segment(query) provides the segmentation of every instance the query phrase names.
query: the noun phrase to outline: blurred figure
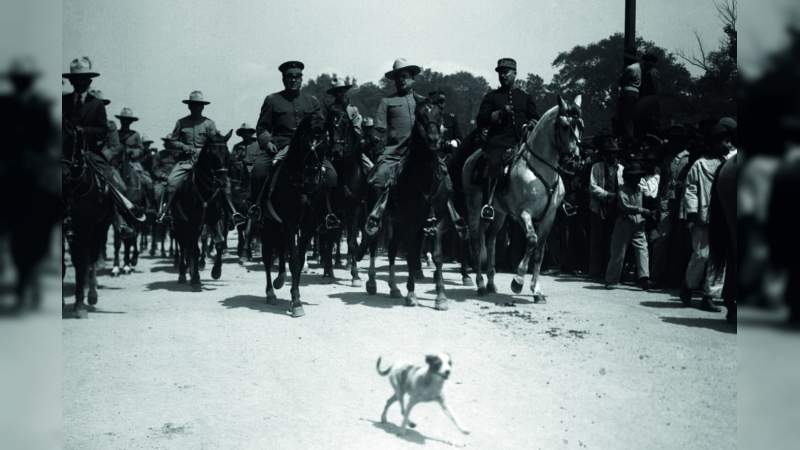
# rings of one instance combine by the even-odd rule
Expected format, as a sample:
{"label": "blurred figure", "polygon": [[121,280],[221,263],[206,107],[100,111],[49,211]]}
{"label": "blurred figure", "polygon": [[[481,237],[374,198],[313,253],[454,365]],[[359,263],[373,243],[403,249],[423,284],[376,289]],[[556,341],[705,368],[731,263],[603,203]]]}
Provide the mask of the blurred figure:
{"label": "blurred figure", "polygon": [[26,302],[37,308],[41,300],[38,269],[50,249],[50,241],[53,228],[62,212],[60,197],[59,167],[53,149],[57,135],[50,113],[51,104],[34,87],[41,73],[32,57],[20,57],[11,61],[9,68],[0,77],[7,79],[12,87],[11,95],[0,97],[0,110],[2,117],[9,118],[0,127],[2,135],[8,141],[0,157],[0,190],[7,213],[0,218],[0,233],[9,239],[11,257],[16,268],[15,299],[8,312],[18,313]]}

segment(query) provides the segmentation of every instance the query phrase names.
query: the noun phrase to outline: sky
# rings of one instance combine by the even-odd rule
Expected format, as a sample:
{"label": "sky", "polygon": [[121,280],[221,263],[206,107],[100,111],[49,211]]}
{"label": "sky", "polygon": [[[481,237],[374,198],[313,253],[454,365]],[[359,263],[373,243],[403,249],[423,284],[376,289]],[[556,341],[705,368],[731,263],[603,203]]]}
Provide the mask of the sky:
{"label": "sky", "polygon": [[[548,82],[554,71],[551,64],[559,52],[600,40],[624,29],[624,0],[529,0],[493,2],[482,0],[407,0],[402,2],[297,0],[286,2],[258,0],[63,0],[62,70],[66,71],[72,58],[87,55],[101,74],[93,83],[110,99],[109,116],[117,115],[123,106],[128,106],[142,119],[133,126],[157,141],[172,129],[177,119],[189,113],[182,101],[193,90],[201,90],[211,103],[203,113],[214,120],[223,133],[245,122],[255,123],[265,96],[282,88],[278,64],[296,58],[306,63],[305,80],[324,72],[355,76],[360,83],[379,80],[396,58],[403,57],[412,63],[444,73],[466,70],[485,77],[493,86],[498,83],[493,69],[498,58],[509,56],[517,59],[520,76],[536,72]],[[707,48],[716,48],[723,36],[712,0],[637,0],[637,34],[674,52],[695,50],[693,31],[699,30]]]}

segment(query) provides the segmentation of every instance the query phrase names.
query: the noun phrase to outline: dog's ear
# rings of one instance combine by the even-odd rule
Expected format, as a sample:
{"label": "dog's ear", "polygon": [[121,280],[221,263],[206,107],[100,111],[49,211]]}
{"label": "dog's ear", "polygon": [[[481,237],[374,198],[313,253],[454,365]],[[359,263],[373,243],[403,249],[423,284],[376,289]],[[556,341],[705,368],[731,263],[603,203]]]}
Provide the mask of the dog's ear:
{"label": "dog's ear", "polygon": [[428,365],[434,365],[441,364],[441,362],[440,358],[436,355],[429,354],[428,356],[427,354],[425,360]]}

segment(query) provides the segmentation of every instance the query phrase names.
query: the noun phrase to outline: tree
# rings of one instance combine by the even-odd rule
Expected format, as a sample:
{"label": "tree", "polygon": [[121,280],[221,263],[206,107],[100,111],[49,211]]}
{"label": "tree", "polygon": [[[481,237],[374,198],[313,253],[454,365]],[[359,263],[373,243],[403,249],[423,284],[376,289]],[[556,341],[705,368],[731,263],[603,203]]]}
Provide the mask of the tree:
{"label": "tree", "polygon": [[[623,68],[623,58],[624,38],[622,33],[616,33],[600,41],[583,46],[576,46],[570,51],[559,53],[552,64],[557,70],[547,87],[546,92],[550,92],[552,97],[545,96],[545,106],[552,106],[549,100],[559,94],[571,100],[577,93],[582,95],[582,109],[585,126],[584,134],[590,136],[609,129],[616,105],[619,78]],[[661,87],[660,101],[669,105],[668,115],[686,117],[689,113],[690,96],[693,91],[693,84],[689,73],[684,66],[679,63],[674,55],[652,42],[637,37],[637,46],[641,53],[647,51],[654,53],[659,61],[657,67],[660,75]]]}

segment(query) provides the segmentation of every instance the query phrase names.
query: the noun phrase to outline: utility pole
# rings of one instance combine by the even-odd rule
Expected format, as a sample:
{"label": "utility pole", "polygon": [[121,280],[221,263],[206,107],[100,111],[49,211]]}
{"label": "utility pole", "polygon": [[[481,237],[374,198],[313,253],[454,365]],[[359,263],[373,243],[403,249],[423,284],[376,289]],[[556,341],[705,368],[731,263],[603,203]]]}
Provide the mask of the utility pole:
{"label": "utility pole", "polygon": [[[636,48],[636,28],[635,24],[636,20],[636,0],[625,0],[625,18],[624,41],[624,50],[625,54],[635,54]],[[624,56],[624,63],[626,66],[636,61]]]}

